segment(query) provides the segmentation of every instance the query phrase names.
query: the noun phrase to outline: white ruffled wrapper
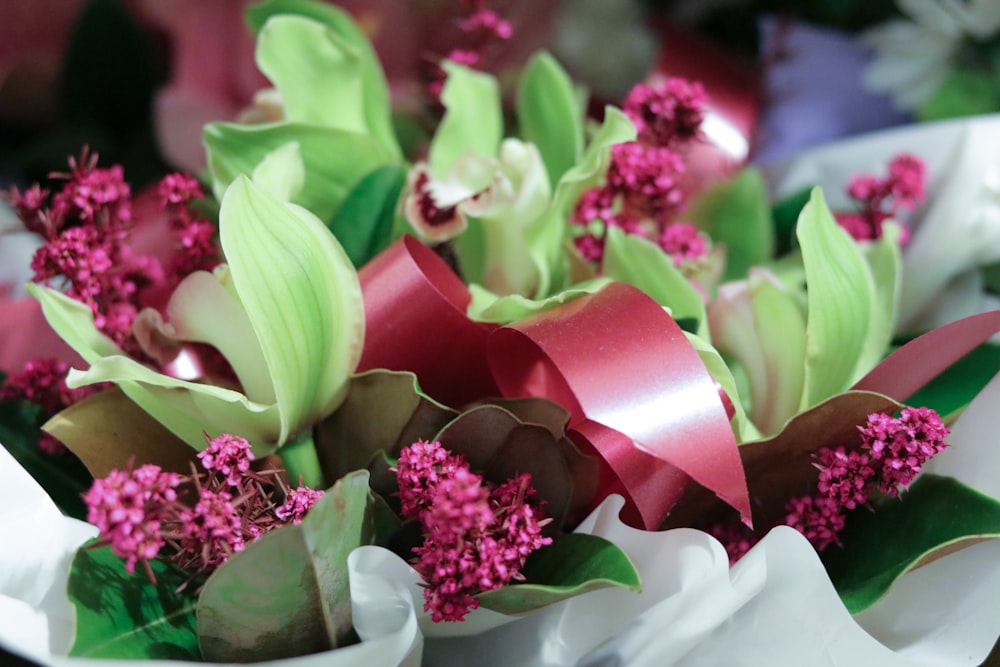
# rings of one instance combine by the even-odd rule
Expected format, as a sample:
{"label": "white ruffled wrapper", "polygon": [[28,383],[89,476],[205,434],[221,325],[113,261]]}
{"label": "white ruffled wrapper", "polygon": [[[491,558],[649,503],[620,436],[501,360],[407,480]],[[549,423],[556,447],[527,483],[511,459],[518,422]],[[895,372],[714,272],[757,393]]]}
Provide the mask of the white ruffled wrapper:
{"label": "white ruffled wrapper", "polygon": [[[623,500],[612,495],[578,529],[603,536],[629,552],[644,582],[642,594],[615,588],[593,591],[516,620],[487,610],[477,610],[462,624],[433,624],[423,613],[418,575],[401,559],[380,547],[359,547],[349,559],[354,622],[363,643],[337,651],[268,663],[284,667],[419,666],[421,653],[436,667],[465,666],[473,656],[480,666],[570,667],[602,665],[712,667],[722,664],[933,666],[977,665],[987,656],[1000,631],[1000,540],[988,541],[947,556],[904,576],[882,600],[853,619],[844,608],[811,545],[791,528],[776,528],[730,571],[723,546],[705,533],[684,529],[653,533],[627,527],[617,519]],[[91,526],[62,517],[37,485],[5,451],[0,453],[0,594],[0,645],[44,664],[80,667],[138,667],[149,662],[64,658],[73,634],[72,612],[64,592],[67,568],[76,547],[95,532]],[[935,473],[951,475],[994,496],[1000,496],[1000,460],[991,444],[998,427],[995,406],[1000,399],[1000,375],[987,386],[954,425],[950,447],[927,467]],[[190,665],[163,661],[156,665]]]}
{"label": "white ruffled wrapper", "polygon": [[807,187],[820,185],[831,208],[849,210],[855,208],[844,189],[852,175],[868,173],[884,176],[890,159],[902,152],[912,153],[926,162],[929,179],[927,203],[909,217],[913,234],[903,253],[903,277],[900,299],[900,328],[904,331],[923,331],[969,315],[999,308],[1000,301],[984,293],[979,268],[1000,261],[1000,114],[902,127],[847,139],[805,151],[771,171],[772,190],[781,198]]}

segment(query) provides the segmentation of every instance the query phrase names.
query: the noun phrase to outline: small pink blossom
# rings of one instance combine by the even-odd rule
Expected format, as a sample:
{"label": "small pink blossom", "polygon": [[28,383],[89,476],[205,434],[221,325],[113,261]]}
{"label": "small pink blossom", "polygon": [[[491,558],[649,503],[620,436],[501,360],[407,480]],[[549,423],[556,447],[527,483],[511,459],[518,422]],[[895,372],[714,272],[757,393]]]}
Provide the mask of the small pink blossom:
{"label": "small pink blossom", "polygon": [[863,451],[853,450],[848,452],[843,446],[833,449],[823,447],[818,451],[817,463],[820,470],[817,488],[820,493],[834,500],[847,509],[854,509],[859,505],[866,503],[871,492],[870,485],[877,471],[870,463],[870,456]]}
{"label": "small pink blossom", "polygon": [[299,486],[289,492],[284,503],[275,510],[276,517],[287,523],[300,524],[303,518],[318,500],[323,497],[324,492],[307,487]]}
{"label": "small pink blossom", "polygon": [[824,496],[816,497],[804,496],[790,499],[785,506],[786,511],[785,524],[795,529],[804,535],[813,545],[817,551],[822,551],[832,544],[839,544],[839,534],[845,526],[846,520],[841,511],[841,505],[834,499]]}
{"label": "small pink blossom", "polygon": [[235,487],[241,486],[244,477],[250,469],[250,465],[254,458],[250,444],[246,439],[228,434],[223,434],[215,438],[208,440],[208,447],[197,454],[202,466],[206,471],[219,473],[228,485]]}
{"label": "small pink blossom", "polygon": [[640,83],[632,88],[623,103],[623,110],[636,127],[639,141],[657,146],[669,146],[695,138],[698,134],[706,111],[707,95],[700,82],[672,77],[656,87]]}
{"label": "small pink blossom", "polygon": [[667,253],[671,255],[676,266],[680,266],[686,263],[698,260],[707,255],[708,251],[708,243],[697,227],[689,223],[677,222],[665,226],[658,240],[659,246]]}

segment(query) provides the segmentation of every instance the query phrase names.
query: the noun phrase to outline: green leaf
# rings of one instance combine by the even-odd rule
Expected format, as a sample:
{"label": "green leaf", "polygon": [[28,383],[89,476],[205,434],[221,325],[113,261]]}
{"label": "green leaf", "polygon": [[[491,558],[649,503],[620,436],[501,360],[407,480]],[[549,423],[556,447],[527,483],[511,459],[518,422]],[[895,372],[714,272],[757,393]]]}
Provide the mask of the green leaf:
{"label": "green leaf", "polygon": [[701,295],[675,265],[672,257],[649,240],[633,234],[628,234],[616,227],[608,226],[602,267],[604,275],[614,280],[627,283],[641,289],[661,305],[669,308],[674,318],[691,318],[697,321],[696,333],[705,338],[709,337],[704,299]]}
{"label": "green leaf", "polygon": [[983,344],[952,365],[923,388],[908,398],[907,402],[912,405],[932,407],[941,415],[948,415],[967,405],[1000,370],[1000,346],[992,344]]}
{"label": "green leaf", "polygon": [[775,243],[767,186],[759,170],[754,168],[744,168],[730,179],[718,182],[698,194],[690,205],[687,217],[710,236],[713,242],[726,248],[726,271],[722,280],[735,280],[743,278],[751,267],[762,264],[772,256]]}
{"label": "green leaf", "polygon": [[917,108],[917,116],[922,120],[931,121],[995,112],[1000,105],[1000,96],[997,92],[997,82],[988,74],[980,71],[955,69],[948,76],[935,93]]}
{"label": "green leaf", "polygon": [[342,401],[347,389],[347,379],[357,365],[364,335],[364,313],[359,279],[345,252],[323,223],[309,212],[280,202],[241,176],[224,195],[220,217],[220,235],[235,287],[247,312],[261,346],[273,384],[281,422],[279,444],[297,436],[299,431],[329,414]]}
{"label": "green leaf", "polygon": [[445,180],[452,167],[460,157],[466,154],[472,154],[481,158],[491,158],[497,155],[503,131],[503,123],[498,84],[493,76],[447,61],[443,64],[447,77],[441,95],[441,102],[446,111],[431,142],[428,159],[430,172],[435,179]]}
{"label": "green leaf", "polygon": [[287,122],[253,125],[218,122],[206,125],[204,133],[208,167],[212,178],[215,195],[221,199],[229,185],[240,175],[250,175],[274,151],[292,142],[298,143],[305,172],[301,192],[291,201],[301,205],[325,221],[331,220],[349,193],[363,177],[374,169],[392,161],[391,154],[371,136],[339,129]]}
{"label": "green leaf", "polygon": [[[246,14],[248,23],[255,34],[260,32],[271,17],[282,15],[295,15],[316,21],[328,28],[339,42],[350,49],[357,62],[361,77],[361,96],[367,132],[372,135],[392,161],[400,160],[402,155],[393,129],[389,91],[381,65],[370,42],[364,32],[358,27],[349,13],[333,5],[305,0],[272,0],[247,7]],[[304,98],[316,94],[317,90],[308,90],[301,93]]]}
{"label": "green leaf", "polygon": [[188,588],[183,593],[176,590],[189,579],[187,574],[162,561],[151,561],[150,566],[158,583],[152,584],[140,567],[133,575],[126,572],[123,561],[111,552],[110,546],[96,549],[81,548],[77,553],[70,570],[67,594],[76,611],[77,633],[69,655],[90,658],[200,660],[195,616],[196,600]]}
{"label": "green leaf", "polygon": [[398,201],[406,180],[406,169],[401,165],[387,165],[376,169],[361,179],[345,200],[328,227],[337,238],[355,267],[360,267],[388,246],[391,241]]}
{"label": "green leaf", "polygon": [[615,586],[640,591],[641,585],[638,572],[625,552],[610,542],[597,536],[573,533],[559,536],[551,544],[531,554],[521,572],[528,581],[481,593],[477,596],[481,606],[505,614],[515,614],[529,611],[597,589]]}
{"label": "green leaf", "polygon": [[806,328],[806,359],[805,386],[799,408],[806,408],[846,389],[859,377],[857,373],[859,357],[868,344],[870,319],[873,311],[874,289],[870,271],[857,246],[847,233],[835,221],[824,200],[820,190],[815,188],[809,203],[801,212],[796,230],[802,253],[806,276],[808,300],[808,316]]}
{"label": "green leaf", "polygon": [[[438,403],[419,390],[415,374],[377,369],[350,377],[345,400],[336,411],[317,425],[315,429],[314,441],[325,479],[336,479],[351,471],[367,467],[382,451],[395,458],[401,449],[419,439],[433,439],[442,427],[457,416],[457,412]],[[375,474],[370,481],[373,488],[388,498],[395,490],[395,474],[388,480]]]}
{"label": "green leaf", "polygon": [[385,509],[369,491],[367,471],[358,471],[341,479],[315,504],[300,524],[283,526],[273,530],[234,555],[208,578],[198,599],[197,623],[201,649],[207,661],[240,662],[287,658],[335,648],[356,640],[352,624],[347,558],[357,546],[385,541],[387,528],[393,530],[398,526],[386,524]]}
{"label": "green leaf", "polygon": [[556,60],[545,51],[534,54],[521,75],[517,95],[517,115],[519,128],[524,139],[535,144],[538,148],[545,164],[550,183],[558,183],[560,178],[576,163],[583,151],[584,136],[581,110],[576,99],[572,81]]}
{"label": "green leaf", "polygon": [[823,552],[822,559],[845,605],[851,613],[856,613],[872,605],[886,593],[894,581],[911,569],[959,548],[981,540],[1000,536],[1000,502],[954,479],[924,474],[915,481],[902,499],[886,498],[876,503],[874,512],[862,508],[850,513],[840,537],[844,545],[842,549],[832,546]]}
{"label": "green leaf", "polygon": [[[40,427],[44,419],[40,408],[25,401],[2,401],[0,405],[0,442],[48,494],[63,513],[76,519],[85,520],[88,511],[80,496],[91,486],[92,477],[82,463],[72,455],[51,455],[44,452],[38,446],[41,431]],[[3,380],[0,373],[0,385]]]}
{"label": "green leaf", "polygon": [[607,278],[597,278],[578,283],[572,287],[546,298],[535,300],[516,294],[504,296],[499,296],[476,284],[469,285],[471,300],[466,313],[472,320],[507,324],[572,301],[580,296],[597,292],[611,281]]}
{"label": "green leaf", "polygon": [[806,204],[810,201],[812,188],[806,187],[777,201],[774,205],[771,212],[774,223],[775,254],[781,256],[789,252],[792,248],[794,240],[794,232],[799,216]]}

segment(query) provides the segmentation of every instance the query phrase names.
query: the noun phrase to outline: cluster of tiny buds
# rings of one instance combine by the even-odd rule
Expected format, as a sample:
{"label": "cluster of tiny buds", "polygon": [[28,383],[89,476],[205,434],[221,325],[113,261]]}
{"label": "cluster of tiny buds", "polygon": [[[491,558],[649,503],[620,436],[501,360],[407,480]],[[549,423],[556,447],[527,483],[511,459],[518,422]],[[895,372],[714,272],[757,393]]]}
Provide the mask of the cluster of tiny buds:
{"label": "cluster of tiny buds", "polygon": [[[492,44],[509,40],[513,34],[513,29],[510,23],[496,11],[488,7],[488,0],[460,0],[458,4],[465,10],[466,14],[459,22],[459,27],[466,43],[449,50],[444,59],[478,70],[482,64],[485,51]],[[439,100],[447,73],[436,63],[431,63],[428,74],[428,90],[433,100]]]}
{"label": "cluster of tiny buds", "polygon": [[207,448],[197,455],[203,470],[192,469],[189,475],[166,471],[153,464],[122,470],[112,470],[107,476],[96,480],[83,497],[89,511],[86,519],[100,530],[97,546],[109,545],[113,553],[124,560],[126,570],[132,574],[140,563],[151,580],[156,582],[148,562],[157,558],[169,560],[191,573],[192,577],[209,573],[251,542],[280,525],[299,522],[324,492],[304,487],[291,489],[284,483],[279,469],[267,468],[255,471],[251,466],[254,457],[249,443],[241,437],[223,434],[213,439],[206,434]]}
{"label": "cluster of tiny buds", "polygon": [[622,108],[637,129],[637,141],[615,145],[604,184],[583,192],[569,220],[582,229],[575,239],[576,249],[589,261],[598,262],[603,258],[605,231],[611,226],[645,237],[656,243],[673,258],[675,265],[682,267],[705,256],[709,249],[707,241],[694,225],[676,220],[685,205],[687,196],[680,182],[686,168],[681,154],[685,146],[700,136],[700,126],[704,117],[707,97],[700,83],[678,78],[668,78],[657,85],[637,84],[627,96]]}
{"label": "cluster of tiny buds", "polygon": [[[65,382],[70,367],[64,362],[49,358],[39,358],[27,362],[21,371],[8,375],[0,386],[0,401],[17,400],[24,400],[39,406],[46,417],[50,417],[76,402],[88,396],[98,389],[97,385],[70,389]],[[65,447],[51,435],[43,431],[40,438],[39,447],[48,454],[60,454],[65,452]]]}
{"label": "cluster of tiny buds", "polygon": [[[815,454],[815,466],[819,471],[815,494],[791,498],[786,502],[784,523],[802,533],[819,552],[834,544],[840,544],[839,535],[846,524],[846,512],[866,505],[875,492],[897,498],[913,481],[928,460],[948,447],[946,440],[949,431],[935,411],[926,407],[903,407],[898,418],[881,412],[868,415],[865,425],[859,426],[860,446],[851,450],[842,446],[833,448],[822,447]],[[712,526],[708,531],[723,543],[732,563],[742,557],[757,541],[757,537],[735,524],[722,523]]]}
{"label": "cluster of tiny buds", "polygon": [[522,577],[520,571],[531,553],[551,543],[551,538],[542,535],[542,528],[550,522],[530,499],[535,494],[529,474],[520,474],[495,487],[487,484],[480,475],[471,472],[465,458],[446,450],[440,443],[420,440],[403,449],[395,466],[403,517],[420,522],[424,537],[424,544],[414,549],[413,567],[424,579],[425,610],[431,613],[433,622],[463,621],[468,612],[479,607],[476,593],[499,588]]}
{"label": "cluster of tiny buds", "polygon": [[845,228],[852,237],[858,240],[873,240],[881,237],[883,224],[887,219],[894,219],[901,227],[900,243],[904,245],[909,241],[910,231],[906,221],[899,215],[905,211],[911,211],[923,202],[926,196],[926,166],[920,158],[910,154],[899,154],[890,161],[887,176],[882,178],[867,174],[852,176],[845,190],[857,205],[857,212],[835,212],[835,217],[840,225]]}
{"label": "cluster of tiny buds", "polygon": [[127,352],[141,356],[141,351],[132,334],[132,324],[148,293],[162,293],[170,289],[192,270],[209,267],[218,260],[214,242],[214,226],[189,211],[188,203],[203,196],[197,182],[188,175],[170,174],[160,183],[161,211],[168,216],[176,242],[166,270],[156,257],[135,252],[130,243],[135,224],[131,189],[119,164],[104,169],[97,166],[98,156],[84,149],[79,159],[69,158],[70,172],[51,175],[63,185],[54,192],[35,184],[24,191],[14,188],[5,193],[26,229],[39,235],[43,242],[32,258],[33,281],[58,288],[68,296],[87,305],[93,312],[96,326]]}

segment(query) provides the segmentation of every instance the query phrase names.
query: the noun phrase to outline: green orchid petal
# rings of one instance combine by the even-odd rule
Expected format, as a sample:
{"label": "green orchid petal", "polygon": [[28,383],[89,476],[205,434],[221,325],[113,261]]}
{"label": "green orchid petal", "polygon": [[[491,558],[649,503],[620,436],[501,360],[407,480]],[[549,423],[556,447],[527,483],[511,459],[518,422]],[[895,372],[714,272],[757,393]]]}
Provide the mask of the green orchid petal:
{"label": "green orchid petal", "polygon": [[47,322],[64,341],[88,363],[93,363],[106,356],[125,354],[110,338],[100,332],[95,325],[93,313],[88,306],[53,289],[33,283],[28,283],[25,287],[26,291],[39,302]]}
{"label": "green orchid petal", "polygon": [[608,105],[605,110],[604,121],[591,140],[579,161],[562,176],[555,188],[549,209],[532,229],[529,240],[541,271],[537,296],[546,296],[567,286],[568,273],[563,260],[568,228],[567,221],[575,203],[585,189],[596,184],[605,173],[609,164],[611,147],[616,144],[634,140],[636,136],[635,128],[629,119],[617,108]]}
{"label": "green orchid petal", "polygon": [[869,321],[873,311],[874,288],[870,271],[856,244],[842,227],[837,224],[825,202],[820,189],[816,187],[799,217],[796,233],[801,249],[807,284],[808,307],[805,385],[799,408],[804,409],[845,390],[857,379],[858,360],[866,346],[869,330]]}
{"label": "green orchid petal", "polygon": [[[167,320],[174,331],[174,338],[185,341],[206,343],[216,348],[231,365],[248,399],[265,404],[275,403],[275,395],[273,386],[260,345],[246,311],[233,288],[227,265],[222,264],[212,274],[201,270],[188,275],[176,288],[166,307]],[[220,321],[226,323],[225,327],[218,326]]]}
{"label": "green orchid petal", "polygon": [[282,122],[256,125],[244,125],[232,123],[211,123],[205,126],[204,135],[208,166],[216,196],[220,200],[229,186],[239,175],[252,174],[270,154],[291,142],[297,142],[304,169],[304,177],[301,190],[291,201],[304,207],[325,221],[331,220],[351,191],[366,174],[392,160],[391,156],[373,137],[360,133],[297,123]]}
{"label": "green orchid petal", "polygon": [[762,437],[760,432],[750,420],[742,403],[735,378],[731,370],[714,347],[700,336],[685,331],[686,337],[698,354],[709,373],[722,387],[726,392],[734,407],[734,414],[731,420],[735,433],[739,442],[746,442]]}
{"label": "green orchid petal", "polygon": [[443,66],[447,75],[440,101],[446,110],[430,145],[428,160],[431,176],[438,180],[445,180],[454,164],[462,155],[470,153],[481,158],[491,158],[497,155],[503,131],[503,120],[500,101],[499,87],[495,77],[446,61]]}
{"label": "green orchid petal", "polygon": [[369,133],[363,106],[361,57],[357,50],[323,24],[304,17],[293,15],[278,15],[269,19],[257,35],[256,61],[259,68],[275,86],[281,95],[286,120],[294,122],[301,122],[362,133]]}
{"label": "green orchid petal", "polygon": [[550,182],[555,183],[578,161],[583,151],[584,140],[583,115],[577,101],[572,81],[556,60],[546,52],[541,52],[532,57],[520,78],[517,96],[517,115],[519,128],[524,138],[537,146],[545,164]]}
{"label": "green orchid petal", "polygon": [[[352,55],[357,61],[361,79],[361,93],[358,97],[362,102],[366,132],[374,138],[391,161],[398,161],[403,157],[393,127],[389,91],[381,65],[369,40],[348,12],[326,3],[319,3],[308,0],[272,0],[249,6],[246,11],[247,21],[254,32],[259,33],[271,18],[282,15],[294,15],[318,22],[327,28],[343,47],[350,49]],[[306,97],[321,93],[311,88],[294,93]],[[342,103],[350,102],[345,98]]]}
{"label": "green orchid petal", "polygon": [[797,411],[805,380],[806,323],[795,296],[789,292],[765,269],[752,269],[746,281],[733,282],[722,285],[709,309],[709,314],[713,339],[721,351],[732,356],[743,368],[750,380],[750,413],[754,424],[763,434],[773,434]]}
{"label": "green orchid petal", "polygon": [[481,233],[464,234],[458,238],[455,246],[460,265],[467,280],[481,283],[494,292],[530,296],[537,294],[540,270],[537,257],[528,242],[531,228],[539,222],[551,199],[551,192],[545,168],[538,150],[534,145],[515,139],[505,139],[501,146],[498,174],[493,178],[491,187],[482,197],[462,203],[461,210],[473,218],[469,220],[470,227],[481,226]]}
{"label": "green orchid petal", "polygon": [[862,376],[880,362],[892,341],[898,318],[902,275],[902,260],[899,240],[901,232],[899,224],[893,221],[886,221],[882,228],[882,236],[877,240],[861,248],[870,270],[873,280],[874,295],[869,323],[869,331],[855,370],[855,376]]}
{"label": "green orchid petal", "polygon": [[253,171],[252,178],[255,184],[274,196],[285,201],[293,201],[301,192],[304,186],[305,178],[305,166],[303,162],[298,141],[291,141],[266,154],[264,158]]}
{"label": "green orchid petal", "polygon": [[277,404],[266,405],[251,401],[242,393],[229,389],[177,379],[154,371],[125,356],[110,356],[99,360],[86,371],[71,370],[67,378],[67,386],[76,387],[102,382],[112,382],[120,386],[127,395],[166,427],[194,448],[200,450],[207,446],[203,431],[213,435],[224,432],[235,433],[251,442],[255,455],[261,456],[270,453],[280,441],[281,416]]}
{"label": "green orchid petal", "polygon": [[281,202],[254,185],[247,177],[239,177],[224,195],[220,216],[220,233],[234,285],[254,328],[272,379],[281,420],[279,444],[297,436],[299,431],[333,411],[345,395],[348,377],[359,361],[364,332],[364,314],[359,279],[345,252],[321,221],[303,208]]}
{"label": "green orchid petal", "polygon": [[157,373],[128,358],[112,341],[98,331],[89,307],[52,289],[32,284],[26,288],[38,300],[49,323],[60,337],[92,366],[87,372],[72,370],[66,382],[75,387],[105,381],[117,382],[126,395],[180,438],[197,450],[205,447],[204,430],[214,434],[225,431],[239,434],[254,443],[255,453],[263,455],[273,448],[280,430],[280,421],[276,406],[267,406],[252,402],[244,395],[231,390],[179,380]]}
{"label": "green orchid petal", "polygon": [[647,239],[627,233],[616,227],[608,227],[602,266],[603,274],[612,279],[630,284],[644,291],[661,305],[669,308],[674,317],[680,319],[693,318],[697,323],[696,333],[705,339],[709,338],[705,305],[703,297],[677,268],[671,256]]}
{"label": "green orchid petal", "polygon": [[612,281],[608,278],[596,278],[578,283],[572,287],[544,299],[535,300],[516,294],[500,296],[477,284],[471,284],[469,288],[471,300],[466,313],[472,319],[477,321],[507,324],[571,301],[586,294],[596,293]]}

